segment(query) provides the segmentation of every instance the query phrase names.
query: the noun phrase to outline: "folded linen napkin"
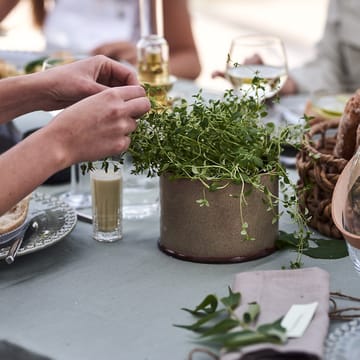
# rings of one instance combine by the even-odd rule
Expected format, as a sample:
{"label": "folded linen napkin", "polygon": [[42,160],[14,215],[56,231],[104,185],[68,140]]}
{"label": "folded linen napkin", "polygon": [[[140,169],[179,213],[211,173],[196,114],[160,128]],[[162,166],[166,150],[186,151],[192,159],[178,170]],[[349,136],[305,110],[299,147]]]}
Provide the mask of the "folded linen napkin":
{"label": "folded linen napkin", "polygon": [[324,341],[327,334],[329,323],[328,311],[329,307],[329,273],[319,268],[306,268],[295,270],[280,270],[247,272],[236,274],[233,290],[241,293],[241,305],[235,311],[241,315],[245,310],[248,303],[255,301],[260,305],[260,312],[256,325],[273,322],[285,315],[293,304],[306,304],[318,301],[318,306],[311,322],[302,337],[288,339],[287,343],[280,345],[264,343],[245,347],[237,352],[229,353],[222,356],[220,360],[259,360],[282,359],[297,359],[301,360],[312,359],[317,360],[322,358]]}

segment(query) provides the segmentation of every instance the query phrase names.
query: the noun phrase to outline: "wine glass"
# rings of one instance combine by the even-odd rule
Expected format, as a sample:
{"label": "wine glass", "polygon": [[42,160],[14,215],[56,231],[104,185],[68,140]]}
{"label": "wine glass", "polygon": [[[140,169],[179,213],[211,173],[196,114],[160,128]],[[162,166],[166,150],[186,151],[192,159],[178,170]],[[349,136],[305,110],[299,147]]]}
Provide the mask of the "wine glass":
{"label": "wine glass", "polygon": [[[59,195],[59,198],[64,201],[71,206],[76,209],[82,209],[91,207],[91,202],[90,179],[89,174],[82,174],[81,167],[81,163],[72,165],[70,169],[70,190]],[[45,71],[51,68],[69,63],[82,59],[86,57],[85,55],[66,55],[64,56],[56,56],[45,59],[42,66],[42,70]],[[53,116],[57,116],[56,115],[63,110],[49,111]]]}
{"label": "wine glass", "polygon": [[226,71],[226,77],[231,83],[238,94],[242,96],[250,95],[254,95],[254,88],[252,84],[254,77],[258,77],[262,79],[261,88],[257,89],[257,95],[264,99],[270,98],[277,94],[284,84],[287,78],[287,61],[285,48],[281,39],[277,37],[268,35],[255,34],[240,36],[233,38],[228,56]]}

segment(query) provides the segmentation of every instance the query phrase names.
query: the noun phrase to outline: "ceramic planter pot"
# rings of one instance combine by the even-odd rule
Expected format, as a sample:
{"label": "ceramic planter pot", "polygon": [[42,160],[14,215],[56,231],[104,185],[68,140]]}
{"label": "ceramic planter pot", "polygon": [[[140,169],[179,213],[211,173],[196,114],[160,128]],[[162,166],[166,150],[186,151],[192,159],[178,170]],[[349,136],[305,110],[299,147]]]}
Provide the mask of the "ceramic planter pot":
{"label": "ceramic planter pot", "polygon": [[[272,223],[274,215],[272,211],[266,211],[267,206],[263,201],[263,194],[257,191],[252,191],[246,198],[248,203],[242,208],[243,219],[249,224],[248,231],[249,235],[257,239],[253,241],[245,240],[241,235],[242,225],[240,219],[240,203],[238,195],[241,191],[241,186],[232,184],[224,189],[213,192],[205,191],[205,195],[211,205],[200,207],[196,200],[202,198],[204,189],[203,185],[198,181],[191,181],[187,179],[170,180],[164,176],[160,177],[160,196],[161,208],[159,248],[166,253],[180,259],[198,262],[213,263],[220,263],[241,262],[265,256],[275,251],[275,241],[278,236],[278,223]],[[263,180],[273,194],[278,194],[278,181],[271,181],[268,175]],[[249,189],[247,184],[245,192]]]}

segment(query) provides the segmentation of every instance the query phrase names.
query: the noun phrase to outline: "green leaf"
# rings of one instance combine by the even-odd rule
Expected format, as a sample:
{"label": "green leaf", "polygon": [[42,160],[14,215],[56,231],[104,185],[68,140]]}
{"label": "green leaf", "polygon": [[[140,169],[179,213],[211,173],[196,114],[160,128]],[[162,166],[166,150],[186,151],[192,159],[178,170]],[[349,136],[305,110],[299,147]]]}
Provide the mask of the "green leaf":
{"label": "green leaf", "polygon": [[196,306],[193,310],[186,308],[181,309],[188,312],[189,312],[194,315],[207,313],[209,314],[215,312],[217,308],[218,304],[218,300],[216,296],[212,294],[209,294],[204,298],[200,304]]}
{"label": "green leaf", "polygon": [[[324,259],[337,259],[342,258],[348,256],[348,253],[345,241],[337,239],[311,238],[309,238],[309,241],[303,245],[302,253],[308,256],[313,258]],[[293,234],[289,234],[283,231],[279,231],[279,236],[276,242],[276,247],[279,249],[297,249],[299,245],[299,239]]]}
{"label": "green leaf", "polygon": [[213,334],[222,334],[238,326],[239,326],[239,321],[234,319],[227,318],[222,320],[221,320],[213,326],[204,332],[202,334],[203,337],[215,335]]}
{"label": "green leaf", "polygon": [[260,312],[260,306],[257,302],[253,302],[248,304],[248,309],[243,315],[243,319],[244,323],[249,324],[252,322],[254,322],[257,318]]}
{"label": "green leaf", "polygon": [[205,338],[204,341],[200,341],[204,344],[216,346],[223,348],[229,351],[233,351],[243,347],[260,343],[271,343],[280,344],[283,342],[281,336],[274,335],[259,331],[246,329],[241,331],[234,332],[230,332],[225,334],[221,334],[210,337]]}
{"label": "green leaf", "polygon": [[[206,331],[210,328],[206,327],[203,327],[203,325],[214,319],[225,311],[226,310],[222,309],[221,310],[207,314],[206,315],[202,314],[202,317],[198,320],[192,324],[188,325],[186,325],[174,324],[175,327],[183,328],[192,331],[201,333]],[[182,309],[185,310],[187,309]]]}
{"label": "green leaf", "polygon": [[225,348],[228,350],[236,349],[263,341],[265,337],[263,334],[259,334],[252,330],[246,329],[245,330],[230,332],[216,335],[202,339],[201,338],[201,343],[221,348]]}
{"label": "green leaf", "polygon": [[286,329],[283,327],[281,325],[282,318],[279,319],[272,323],[262,325],[257,328],[257,331],[267,335],[267,336],[274,337],[274,341],[278,340],[280,344],[281,342],[286,342],[287,338]]}
{"label": "green leaf", "polygon": [[41,57],[41,58],[31,61],[24,66],[24,70],[26,74],[29,74],[38,71],[42,69],[43,62],[48,58],[46,57]]}
{"label": "green leaf", "polygon": [[210,206],[208,200],[206,199],[199,199],[195,201],[197,202],[195,203],[198,203],[200,207],[208,207]]}
{"label": "green leaf", "polygon": [[295,234],[290,234],[283,231],[279,231],[279,235],[277,240],[276,240],[275,244],[278,249],[284,249],[288,248],[292,249],[296,249],[298,245],[298,239],[293,235]]}
{"label": "green leaf", "polygon": [[229,286],[228,289],[229,295],[226,297],[221,298],[220,300],[224,306],[233,310],[239,306],[241,299],[241,294],[238,292],[233,292],[231,288]]}
{"label": "green leaf", "polygon": [[311,238],[310,240],[316,245],[303,250],[303,254],[304,254],[313,258],[324,259],[337,259],[342,258],[348,256],[348,252],[345,241],[340,239],[316,239]]}

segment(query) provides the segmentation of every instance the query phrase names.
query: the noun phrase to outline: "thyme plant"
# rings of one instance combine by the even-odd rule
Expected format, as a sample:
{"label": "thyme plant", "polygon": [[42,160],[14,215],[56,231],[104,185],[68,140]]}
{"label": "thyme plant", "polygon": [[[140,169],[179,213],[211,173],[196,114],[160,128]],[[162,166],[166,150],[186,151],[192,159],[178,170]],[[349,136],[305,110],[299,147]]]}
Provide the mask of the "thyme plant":
{"label": "thyme plant", "polygon": [[[277,128],[274,123],[264,121],[267,114],[267,107],[258,94],[262,88],[262,80],[255,76],[251,93],[240,98],[231,90],[226,91],[223,98],[206,101],[200,92],[193,96],[193,101],[182,100],[171,108],[153,104],[152,110],[140,119],[137,129],[131,136],[132,140],[129,151],[133,159],[134,173],[146,173],[150,176],[167,175],[174,179],[183,178],[200,181],[206,190],[213,191],[226,187],[231,183],[240,185],[241,193],[233,195],[239,197],[240,206],[246,203],[245,183],[262,192],[269,210],[274,212],[274,223],[282,214],[278,213],[279,197],[263,185],[262,177],[268,175],[273,179],[279,179],[284,194],[281,200],[284,209],[299,226],[298,236],[300,249],[305,245],[309,234],[305,220],[298,209],[296,187],[291,181],[286,170],[279,160],[281,153],[285,146],[299,147],[304,129],[302,125],[291,125]],[[247,232],[248,224],[243,220],[241,212],[242,236],[253,241]],[[204,190],[198,200],[199,206],[211,206],[206,198]],[[301,262],[300,254],[291,267],[299,267]]]}
{"label": "thyme plant", "polygon": [[[245,239],[254,240],[247,232],[248,225],[242,217],[241,209],[246,200],[245,183],[263,193],[268,211],[272,211],[274,215],[273,221],[276,222],[282,214],[278,209],[280,200],[283,208],[299,226],[299,230],[295,236],[298,238],[298,254],[296,260],[290,264],[292,268],[300,267],[302,249],[308,246],[309,233],[304,217],[297,207],[296,184],[292,183],[285,168],[280,162],[280,155],[285,146],[293,146],[299,149],[304,129],[303,125],[290,125],[277,128],[273,122],[264,121],[267,114],[267,108],[261,97],[263,86],[262,78],[255,76],[252,82],[252,90],[240,98],[231,90],[226,91],[221,99],[204,100],[201,90],[190,102],[183,99],[169,108],[153,102],[152,109],[139,120],[137,129],[131,135],[131,144],[128,150],[132,157],[135,174],[145,173],[149,176],[166,175],[175,180],[183,178],[200,181],[204,186],[204,190],[197,201],[200,206],[211,206],[206,198],[206,190],[213,191],[221,189],[232,183],[240,185],[240,193],[232,195],[239,198],[240,206],[240,219],[242,226],[241,234]],[[262,183],[262,176],[268,176],[275,181],[279,180],[283,195],[281,199]],[[92,167],[90,162],[87,167]]]}

